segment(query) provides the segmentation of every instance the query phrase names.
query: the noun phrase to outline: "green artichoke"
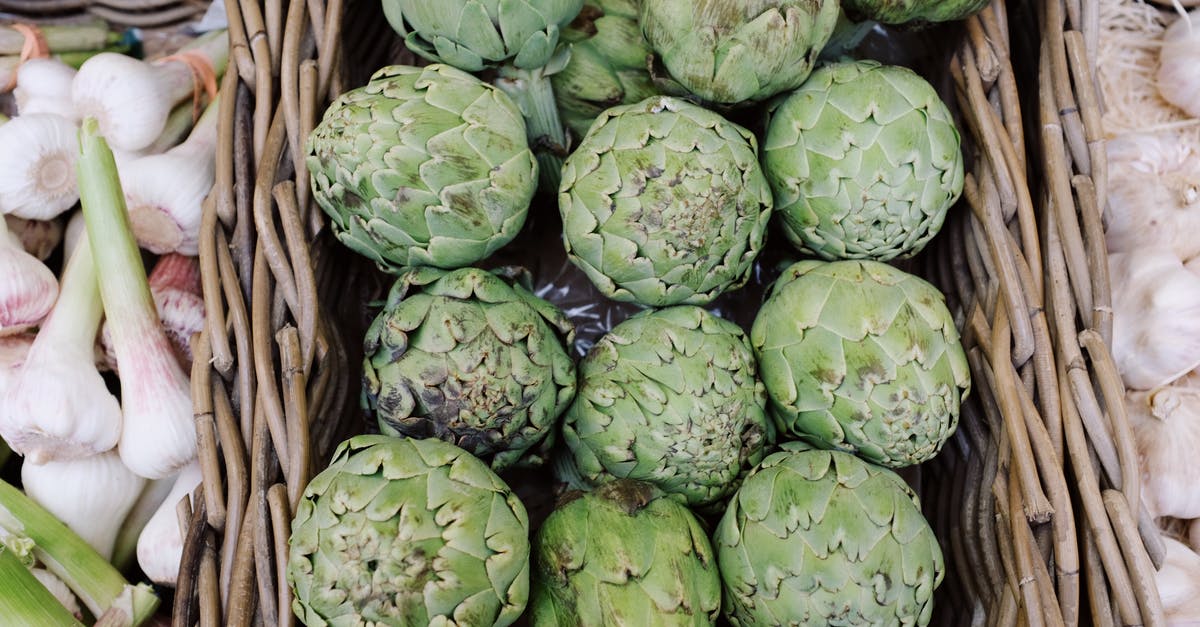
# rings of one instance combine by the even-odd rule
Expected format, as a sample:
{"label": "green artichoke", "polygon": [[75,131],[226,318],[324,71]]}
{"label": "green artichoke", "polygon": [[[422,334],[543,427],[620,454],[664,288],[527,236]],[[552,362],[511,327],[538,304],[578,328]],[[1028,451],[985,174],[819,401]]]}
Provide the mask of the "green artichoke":
{"label": "green artichoke", "polygon": [[885,24],[921,26],[931,23],[954,21],[966,18],[980,11],[989,4],[989,0],[841,0],[842,8],[856,20],[871,20]]}
{"label": "green artichoke", "polygon": [[927,81],[905,67],[882,65],[872,60],[831,64],[818,69],[802,87],[785,98],[772,113],[763,147],[763,166],[773,190],[786,235],[800,249],[829,260],[851,258],[883,261],[915,255],[939,232],[948,211],[962,192],[964,175],[959,133],[945,104]]}
{"label": "green artichoke", "polygon": [[395,31],[402,36],[410,49],[424,58],[449,64],[466,71],[476,71],[508,61],[518,68],[535,69],[546,65],[555,52],[561,29],[577,16],[584,0],[383,0],[384,14]]}
{"label": "green artichoke", "polygon": [[462,267],[485,258],[514,238],[523,225],[537,182],[537,163],[528,145],[523,117],[506,94],[462,71],[443,64],[424,67],[392,66],[376,72],[366,86],[345,93],[334,102],[309,137],[307,161],[315,200],[332,219],[334,232],[345,245],[394,273],[407,266]]}
{"label": "green artichoke", "polygon": [[570,493],[571,500],[560,505],[547,519],[535,535],[530,620],[532,627],[629,627],[714,626],[721,606],[721,586],[709,539],[694,516],[686,508],[646,483],[623,480],[604,485],[589,493]]}
{"label": "green artichoke", "polygon": [[750,132],[707,110],[675,98],[656,96],[634,105],[617,106],[602,113],[564,166],[558,202],[564,225],[563,237],[570,260],[584,271],[600,291],[612,299],[652,306],[708,303],[721,293],[744,285],[763,243],[772,205],[771,193],[756,158],[756,141]]}
{"label": "green artichoke", "polygon": [[693,94],[706,101],[726,105],[759,101],[801,85],[809,75],[820,52],[832,34],[839,15],[838,0],[643,0],[641,16],[642,29],[647,41],[670,76]]}
{"label": "green artichoke", "polygon": [[943,556],[934,533],[922,515],[917,497],[898,475],[842,452],[809,450],[790,442],[783,451],[770,455],[746,479],[715,530],[714,542],[724,589],[724,613],[738,627],[788,625],[928,625],[932,611],[933,593],[944,577]]}
{"label": "green artichoke", "polygon": [[855,453],[873,462],[895,468],[920,463],[934,457],[957,426],[961,400],[970,392],[970,373],[956,327],[941,293],[926,281],[882,263],[866,261],[825,262],[810,260],[790,265],[772,287],[753,324],[750,336],[770,402],[770,409],[779,432],[820,446]]}
{"label": "green artichoke", "polygon": [[563,70],[551,78],[562,119],[578,137],[583,137],[599,114],[612,106],[637,103],[658,93],[649,72],[648,61],[652,54],[643,37],[638,22],[639,0],[587,0],[580,14],[562,33],[562,41],[571,45],[570,61]]}
{"label": "green artichoke", "polygon": [[560,474],[576,487],[586,488],[620,477],[648,482],[694,507],[705,509],[717,504],[736,489],[742,476],[762,459],[765,445],[771,438],[765,392],[756,375],[756,362],[742,329],[696,306],[678,306],[643,312],[620,323],[597,342],[579,366],[579,391],[563,419],[563,437],[569,452],[559,460]]}
{"label": "green artichoke", "polygon": [[310,627],[465,625],[510,625],[523,613],[529,594],[529,523],[524,506],[487,466],[457,447],[437,440],[416,440],[367,435],[353,438],[339,445],[331,465],[311,480],[300,501],[292,525],[287,578],[295,594],[293,612]]}
{"label": "green artichoke", "polygon": [[365,406],[375,413],[384,434],[442,438],[463,448],[500,470],[513,466],[535,466],[541,464],[552,444],[557,420],[575,395],[576,368],[564,345],[573,342],[573,327],[564,314],[551,304],[533,295],[514,272],[492,273],[471,267],[448,272],[424,267],[406,274],[394,284],[385,306],[366,333],[363,394]]}

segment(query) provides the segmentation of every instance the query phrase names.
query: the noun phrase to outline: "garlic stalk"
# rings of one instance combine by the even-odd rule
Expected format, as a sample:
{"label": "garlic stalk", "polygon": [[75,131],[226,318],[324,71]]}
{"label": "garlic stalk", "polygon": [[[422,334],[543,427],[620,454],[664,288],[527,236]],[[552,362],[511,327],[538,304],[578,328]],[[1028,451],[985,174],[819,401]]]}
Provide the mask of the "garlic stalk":
{"label": "garlic stalk", "polygon": [[198,254],[202,202],[212,188],[215,178],[215,149],[217,140],[218,100],[214,100],[208,107],[185,142],[161,154],[146,156],[119,165],[119,172],[133,231],[141,247],[156,254],[174,252],[194,256]]}
{"label": "garlic stalk", "polygon": [[28,59],[21,67],[13,93],[16,101],[18,113],[23,116],[34,113],[48,113],[58,115],[73,122],[79,120],[71,99],[71,87],[77,71],[60,60],[51,58]]}
{"label": "garlic stalk", "polygon": [[[203,329],[205,321],[204,305],[200,283],[199,265],[197,258],[171,253],[159,258],[148,278],[148,282],[163,329],[171,343],[174,354],[184,372],[190,372],[192,361],[192,337]],[[100,333],[107,361],[112,369],[116,370],[116,359],[107,323]]]}
{"label": "garlic stalk", "polygon": [[[63,52],[96,50],[119,42],[122,38],[120,34],[110,31],[106,22],[101,19],[90,19],[84,22],[67,24],[52,24],[40,25],[39,29],[50,51],[55,53]],[[0,54],[11,55],[19,54],[25,43],[25,36],[10,25],[1,25],[0,30]]]}
{"label": "garlic stalk", "polygon": [[1182,543],[1170,537],[1162,536],[1166,549],[1166,556],[1163,566],[1155,575],[1155,582],[1162,602],[1166,623],[1170,625],[1194,625],[1200,622],[1200,556]]}
{"label": "garlic stalk", "polygon": [[85,458],[37,464],[23,463],[21,478],[26,494],[74,531],[106,559],[111,559],[115,541],[121,525],[143,488],[145,480],[125,468],[115,450]]}
{"label": "garlic stalk", "polygon": [[49,257],[62,241],[64,230],[63,224],[58,219],[48,220],[28,220],[7,214],[4,218],[10,233],[16,236],[24,249],[36,258],[44,262]]}
{"label": "garlic stalk", "polygon": [[64,581],[44,568],[36,567],[29,570],[33,575],[70,614],[77,620],[82,620],[83,613],[78,600]]}
{"label": "garlic stalk", "polygon": [[124,572],[136,558],[137,544],[143,530],[168,496],[175,485],[178,474],[161,479],[147,480],[140,494],[122,523],[115,542],[111,563]]}
{"label": "garlic stalk", "polygon": [[86,232],[86,223],[81,210],[72,212],[64,232],[63,242],[65,259],[71,258],[81,238]]}
{"label": "garlic stalk", "polygon": [[0,592],[0,614],[7,625],[49,627],[83,627],[81,623],[65,608],[37,578],[14,548],[7,544],[0,544],[0,579],[3,583],[3,588]]}
{"label": "garlic stalk", "polygon": [[25,251],[19,241],[7,230],[7,221],[0,221],[0,277],[4,277],[0,284],[0,337],[19,333],[40,323],[52,308],[58,295],[58,282],[51,271],[40,261]]}
{"label": "garlic stalk", "polygon": [[39,332],[0,409],[0,433],[16,452],[37,463],[86,457],[111,449],[117,444],[122,422],[120,406],[94,365],[94,346],[102,309],[90,247],[85,237],[64,270],[62,291],[54,308]]}
{"label": "garlic stalk", "polygon": [[1168,27],[1163,33],[1159,55],[1159,66],[1156,76],[1158,91],[1164,99],[1193,117],[1200,117],[1200,65],[1196,64],[1200,56],[1200,13],[1194,11],[1182,16]]}
{"label": "garlic stalk", "polygon": [[147,577],[156,584],[173,587],[177,579],[183,548],[183,537],[177,513],[177,507],[184,497],[189,497],[202,480],[199,463],[194,461],[181,471],[172,489],[140,534],[137,546],[138,563]]}
{"label": "garlic stalk", "polygon": [[76,128],[72,122],[58,115],[42,113],[18,116],[0,126],[0,212],[11,214],[27,219],[46,220],[56,217],[74,205],[79,198],[74,174],[77,151]]}
{"label": "garlic stalk", "polygon": [[176,360],[157,315],[139,250],[133,238],[113,156],[94,119],[83,120],[80,136],[79,182],[82,206],[90,241],[105,242],[105,246],[92,246],[92,252],[96,265],[105,269],[98,281],[119,369],[123,417],[119,451],[124,465],[137,474],[150,479],[160,478],[176,472],[196,457],[196,441],[189,381]]}
{"label": "garlic stalk", "polygon": [[[84,62],[72,84],[72,97],[75,109],[81,117],[96,118],[100,130],[112,147],[130,151],[140,150],[151,144],[161,133],[174,106],[193,94],[195,87],[193,71],[187,63],[179,60],[144,62],[121,54],[101,53]],[[218,75],[223,72],[228,56],[227,34],[223,31],[215,31],[198,39],[180,52],[198,55],[206,60]]]}
{"label": "garlic stalk", "polygon": [[1200,390],[1173,385],[1150,392],[1128,392],[1126,405],[1139,456],[1143,485],[1143,501],[1150,515],[1156,517],[1168,516],[1185,519],[1200,517],[1200,482],[1196,481],[1191,462],[1200,446]]}
{"label": "garlic stalk", "polygon": [[1109,252],[1127,252],[1150,248],[1171,250],[1181,259],[1187,261],[1200,254],[1200,239],[1192,235],[1200,229],[1200,154],[1199,147],[1170,134],[1128,134],[1110,140],[1105,144],[1111,173],[1108,189],[1109,206],[1106,215],[1106,241]]}
{"label": "garlic stalk", "polygon": [[1126,386],[1135,389],[1146,390],[1167,384],[1200,365],[1200,277],[1188,271],[1174,252],[1160,248],[1145,248],[1140,250],[1109,254],[1109,269],[1113,298],[1113,355]]}
{"label": "garlic stalk", "polygon": [[[153,615],[160,602],[150,586],[144,584],[132,585],[87,543],[43,508],[8,483],[0,480],[0,529],[9,534],[28,537],[33,543],[33,554],[47,569],[66,583],[92,615],[99,617],[108,612],[115,613],[116,624],[139,625]],[[40,625],[43,623],[18,623]]]}

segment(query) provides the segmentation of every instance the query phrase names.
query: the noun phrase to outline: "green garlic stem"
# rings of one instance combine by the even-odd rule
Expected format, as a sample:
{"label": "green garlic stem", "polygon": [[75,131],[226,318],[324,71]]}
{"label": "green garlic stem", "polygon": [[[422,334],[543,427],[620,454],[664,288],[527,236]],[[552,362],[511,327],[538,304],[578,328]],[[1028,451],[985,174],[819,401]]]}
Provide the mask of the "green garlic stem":
{"label": "green garlic stem", "polygon": [[[97,50],[118,42],[121,36],[110,31],[102,19],[81,24],[59,25],[38,25],[51,53]],[[10,26],[0,26],[0,55],[19,55],[25,42],[25,36]]]}
{"label": "green garlic stem", "polygon": [[[65,582],[94,616],[100,616],[113,608],[126,619],[120,623],[135,627],[152,617],[160,602],[150,586],[144,584],[132,585],[91,546],[52,515],[7,482],[0,481],[0,528],[10,534],[26,536],[35,543],[33,553],[46,568]],[[7,586],[8,577],[0,573],[0,586]],[[19,624],[41,625],[40,621]],[[6,616],[0,609],[0,616]]]}
{"label": "green garlic stem", "polygon": [[496,85],[510,96],[515,101],[525,117],[527,135],[530,147],[534,152],[539,164],[539,179],[541,192],[556,195],[561,177],[561,169],[568,150],[566,130],[560,119],[558,109],[549,75],[543,68],[536,70],[525,70],[506,65],[501,70],[501,78],[497,79]]}
{"label": "green garlic stem", "polygon": [[83,627],[60,602],[37,579],[16,554],[7,546],[0,544],[0,603],[0,614],[7,625],[33,625],[49,627]]}
{"label": "green garlic stem", "polygon": [[103,315],[103,307],[98,286],[96,269],[88,236],[84,232],[67,262],[60,283],[59,295],[51,312],[39,331],[39,336],[56,337],[69,346],[84,347],[90,351],[94,343]]}

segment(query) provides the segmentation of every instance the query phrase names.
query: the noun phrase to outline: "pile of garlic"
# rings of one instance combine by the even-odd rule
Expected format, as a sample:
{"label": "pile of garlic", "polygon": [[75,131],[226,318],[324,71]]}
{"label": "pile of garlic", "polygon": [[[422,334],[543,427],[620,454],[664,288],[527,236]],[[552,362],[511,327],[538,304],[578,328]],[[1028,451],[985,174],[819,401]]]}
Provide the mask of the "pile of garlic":
{"label": "pile of garlic", "polygon": [[[207,62],[214,82],[229,60],[227,34],[218,30],[193,40],[179,55],[149,62],[106,51],[93,55],[76,70],[56,58],[29,59],[17,69],[14,118],[0,117],[0,338],[0,439],[22,457],[20,472],[25,493],[57,517],[120,569],[137,564],[157,584],[173,586],[183,548],[175,507],[200,484],[190,392],[191,343],[205,324],[197,256],[202,203],[214,184],[218,97],[196,93],[197,64]],[[154,257],[148,279],[153,305],[151,328],[111,329],[119,320],[106,321],[98,277],[106,268],[97,266],[81,210],[76,167],[80,152],[79,123],[86,117],[96,118],[115,154],[130,225],[140,247]]]}
{"label": "pile of garlic", "polygon": [[1101,0],[1101,33],[1097,75],[1105,110],[1103,117],[1109,167],[1108,205],[1104,216],[1113,300],[1113,354],[1127,389],[1126,405],[1135,436],[1143,482],[1143,504],[1164,530],[1168,557],[1156,580],[1170,624],[1200,624],[1200,473],[1193,460],[1200,445],[1200,117],[1200,10],[1187,14],[1184,9],[1168,10],[1137,0]]}

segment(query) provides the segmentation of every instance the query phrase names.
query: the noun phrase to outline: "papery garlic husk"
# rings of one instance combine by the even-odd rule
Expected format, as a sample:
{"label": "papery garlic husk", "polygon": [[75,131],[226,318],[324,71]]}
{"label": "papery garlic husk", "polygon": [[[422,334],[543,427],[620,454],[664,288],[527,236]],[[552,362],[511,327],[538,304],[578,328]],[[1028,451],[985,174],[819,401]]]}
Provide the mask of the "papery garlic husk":
{"label": "papery garlic husk", "polygon": [[21,477],[25,493],[74,531],[106,559],[111,559],[114,543],[122,523],[144,487],[145,479],[136,475],[124,466],[114,449],[90,457],[37,464],[23,463]]}
{"label": "papery garlic husk", "polygon": [[1200,625],[1200,556],[1186,545],[1170,537],[1162,536],[1167,553],[1163,565],[1155,575],[1155,582],[1163,607],[1166,625]]}
{"label": "papery garlic husk", "polygon": [[83,614],[78,599],[64,581],[44,568],[36,567],[29,570],[34,576],[77,620],[82,620]]}
{"label": "papery garlic husk", "polygon": [[5,223],[0,223],[0,278],[0,332],[0,337],[20,333],[41,323],[50,311],[58,296],[58,281],[46,265],[26,251],[17,238],[8,231]]}
{"label": "papery garlic husk", "polygon": [[1106,241],[1109,252],[1126,252],[1147,249],[1169,249],[1186,262],[1200,253],[1200,194],[1200,146],[1194,146],[1172,134],[1130,134],[1109,140],[1106,145],[1109,162],[1108,210],[1106,214]]}
{"label": "papery garlic husk", "polygon": [[1148,390],[1167,384],[1200,365],[1200,276],[1188,271],[1174,252],[1161,248],[1146,248],[1140,250],[1109,254],[1108,260],[1113,299],[1113,356],[1126,386],[1137,390]]}
{"label": "papery garlic husk", "polygon": [[74,68],[53,57],[28,59],[21,66],[16,85],[13,91],[19,116],[35,113],[48,113],[55,114],[74,122],[80,120],[73,106],[71,93],[73,81],[77,72]]}
{"label": "papery garlic husk", "polygon": [[38,463],[87,457],[112,449],[117,443],[122,427],[121,407],[94,365],[94,349],[102,308],[88,238],[83,238],[64,272],[63,288],[53,310],[35,338],[24,363],[10,384],[8,392],[0,401],[0,433],[14,451],[26,457],[29,462]]}
{"label": "papery garlic husk", "polygon": [[38,113],[16,117],[0,126],[0,212],[27,219],[42,220],[52,219],[67,210],[79,200],[75,168],[79,148],[76,126],[70,120],[54,114]]}
{"label": "papery garlic husk", "polygon": [[1157,88],[1163,99],[1194,117],[1200,117],[1200,34],[1200,14],[1192,12],[1172,23],[1163,33],[1159,55],[1159,66],[1156,76]]}
{"label": "papery garlic husk", "polygon": [[97,119],[101,133],[112,147],[129,151],[139,150],[151,144],[159,136],[174,105],[192,94],[193,87],[190,72],[170,65],[151,64],[125,55],[105,52],[91,57],[80,68],[72,84],[73,105],[80,118],[93,117]]}
{"label": "papery garlic husk", "polygon": [[138,562],[146,576],[156,584],[173,587],[176,582],[183,549],[183,535],[179,525],[177,507],[185,496],[189,496],[203,480],[198,461],[194,461],[182,469],[170,493],[145,527],[139,537],[137,548]]}
{"label": "papery garlic husk", "polygon": [[1183,519],[1200,518],[1200,482],[1193,467],[1193,461],[1200,448],[1200,389],[1177,386],[1168,386],[1151,392],[1127,392],[1126,406],[1140,460],[1139,466],[1142,476],[1142,499],[1149,514],[1154,518],[1166,516]]}
{"label": "papery garlic husk", "polygon": [[62,241],[64,234],[64,226],[60,219],[44,220],[28,220],[11,215],[5,215],[4,218],[10,233],[14,235],[21,244],[23,249],[42,262],[46,261]]}

